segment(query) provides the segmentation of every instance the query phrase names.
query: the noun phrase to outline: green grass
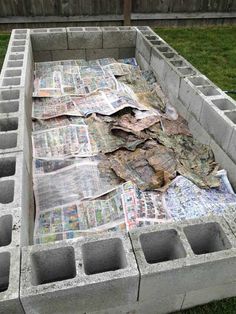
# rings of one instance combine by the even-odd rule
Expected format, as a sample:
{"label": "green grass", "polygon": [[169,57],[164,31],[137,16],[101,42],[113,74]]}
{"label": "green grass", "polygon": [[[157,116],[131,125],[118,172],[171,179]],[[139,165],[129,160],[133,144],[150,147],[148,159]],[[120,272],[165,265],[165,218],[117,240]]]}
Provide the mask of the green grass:
{"label": "green grass", "polygon": [[8,43],[10,36],[9,34],[0,34],[0,70],[1,70],[5,55],[7,49]]}
{"label": "green grass", "polygon": [[[223,90],[236,90],[236,26],[226,26],[222,27],[209,27],[179,28],[163,28],[155,29],[155,31],[193,65]],[[230,94],[230,96],[236,99],[236,95]]]}
{"label": "green grass", "polygon": [[[224,90],[236,90],[236,26],[230,26],[228,27],[206,27],[202,28],[198,27],[190,28],[164,28],[156,29],[155,31],[184,57],[217,85]],[[236,298],[231,298],[221,301],[215,302],[202,306],[180,312],[182,314],[236,314]],[[230,96],[236,99],[236,95],[230,94]]]}

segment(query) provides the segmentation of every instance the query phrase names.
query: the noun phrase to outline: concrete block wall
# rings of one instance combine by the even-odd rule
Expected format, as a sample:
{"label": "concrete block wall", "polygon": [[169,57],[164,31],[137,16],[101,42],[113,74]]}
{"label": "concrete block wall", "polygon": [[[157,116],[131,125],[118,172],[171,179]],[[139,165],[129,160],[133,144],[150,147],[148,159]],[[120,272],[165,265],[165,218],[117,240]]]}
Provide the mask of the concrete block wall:
{"label": "concrete block wall", "polygon": [[189,123],[190,128],[194,130],[193,134],[200,141],[210,145],[214,152],[216,159],[227,171],[234,189],[236,189],[236,102],[196,69],[161,38],[148,27],[137,27],[138,32],[136,46],[136,56],[143,68],[153,70],[160,84],[165,92],[168,96],[172,105],[175,106],[178,111]]}
{"label": "concrete block wall", "polygon": [[[31,127],[32,82],[33,62],[80,58],[91,59],[106,57],[122,58],[136,56],[141,68],[153,70],[159,82],[173,104],[184,118],[188,120],[190,129],[195,137],[202,142],[211,145],[217,161],[227,170],[231,182],[236,188],[236,179],[234,146],[235,126],[235,102],[198,71],[148,27],[97,27],[20,30],[13,31],[0,79],[0,137],[8,139],[1,142],[3,146],[0,150],[0,199],[1,214],[0,219],[0,284],[0,313],[22,313],[21,301],[26,313],[125,313],[129,312],[134,313],[167,313],[235,295],[235,244],[236,226],[233,222],[234,214],[220,218],[214,217],[188,222],[184,224],[159,226],[135,231],[130,234],[113,234],[77,240],[60,241],[53,244],[31,245],[33,222],[31,155],[32,150],[30,141]],[[19,291],[20,269],[21,271],[21,293]],[[22,251],[22,266],[20,262],[20,251]]]}
{"label": "concrete block wall", "polygon": [[137,301],[139,280],[139,274],[129,237],[125,234],[116,233],[103,236],[90,238],[86,238],[82,240],[75,239],[56,243],[48,245],[36,245],[22,249],[21,287],[21,301],[26,313],[50,314],[55,313],[81,313],[107,310],[105,309],[121,306],[126,306],[133,304]]}
{"label": "concrete block wall", "polygon": [[198,219],[179,224],[160,225],[155,227],[140,229],[131,232],[130,235],[140,272],[139,302],[147,302],[155,297],[160,300],[168,295],[170,300],[177,296],[182,298],[182,302],[180,308],[176,307],[175,311],[226,297],[235,295],[236,283],[235,265],[236,261],[236,256],[235,237],[224,219],[217,217]]}
{"label": "concrete block wall", "polygon": [[35,29],[31,30],[32,47],[34,52],[34,59],[36,62],[51,61],[77,59],[84,59],[89,60],[110,57],[117,59],[126,57],[134,57],[135,53],[136,40],[137,32],[135,27],[70,27],[66,28],[44,29]]}
{"label": "concrete block wall", "polygon": [[30,30],[14,30],[12,33],[0,77],[0,189],[0,207],[1,211],[0,220],[0,228],[1,232],[0,249],[0,313],[24,313],[20,298],[21,246],[32,244],[34,211],[33,202],[32,174],[31,170],[32,166],[31,155],[32,157],[31,132],[31,112],[33,79],[33,56],[31,47],[30,34]]}

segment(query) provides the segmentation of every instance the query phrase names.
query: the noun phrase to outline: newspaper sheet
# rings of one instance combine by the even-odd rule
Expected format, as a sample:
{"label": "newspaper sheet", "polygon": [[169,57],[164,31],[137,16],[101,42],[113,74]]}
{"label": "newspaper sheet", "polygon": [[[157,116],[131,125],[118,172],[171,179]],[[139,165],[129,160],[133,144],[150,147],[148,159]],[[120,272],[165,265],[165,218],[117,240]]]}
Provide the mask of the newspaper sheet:
{"label": "newspaper sheet", "polygon": [[87,158],[72,160],[60,160],[56,161],[34,160],[34,189],[36,204],[36,211],[42,211],[54,207],[73,202],[78,202],[78,200],[95,198],[105,194],[115,189],[121,182],[101,158],[97,157],[93,158]]}
{"label": "newspaper sheet", "polygon": [[59,117],[58,117],[46,120],[34,120],[32,123],[33,132],[46,130],[55,128],[60,127],[62,127],[70,125],[76,125],[80,126],[82,125],[86,125],[85,120],[85,119],[81,117],[69,116],[61,116]]}
{"label": "newspaper sheet", "polygon": [[220,179],[220,184],[219,188],[202,189],[183,176],[179,176],[174,179],[167,190],[163,195],[163,205],[167,212],[170,219],[175,220],[182,220],[196,218],[203,216],[208,216],[212,214],[221,215],[225,212],[236,206],[236,197],[229,182],[225,170],[220,170],[217,175]]}
{"label": "newspaper sheet", "polygon": [[115,76],[122,76],[128,74],[134,66],[132,64],[120,63],[111,58],[107,58],[98,60],[86,62],[85,60],[73,60],[63,61],[47,62],[35,63],[35,69],[34,92],[33,97],[58,97],[66,95],[86,95],[98,90],[105,89],[117,90],[118,86]]}
{"label": "newspaper sheet", "polygon": [[107,199],[100,199],[70,203],[45,210],[46,211],[37,211],[35,231],[34,239],[35,243],[41,243],[89,235],[96,233],[120,230],[128,230],[139,227],[156,223],[160,223],[166,219],[165,214],[161,208],[159,192],[142,192],[135,187],[130,181],[121,185],[114,191],[108,194]]}
{"label": "newspaper sheet", "polygon": [[89,135],[88,127],[85,123],[80,125],[70,125],[39,131],[33,132],[32,136],[33,150],[33,157],[38,158],[55,159],[60,158],[77,156],[82,157],[87,157],[95,155],[98,153],[97,145]]}
{"label": "newspaper sheet", "polygon": [[92,113],[97,113],[105,115],[111,115],[123,109],[128,107],[141,110],[148,110],[148,108],[139,103],[136,99],[132,91],[130,93],[122,87],[119,91],[99,91],[90,95],[81,97],[74,97],[48,98],[42,98],[34,100],[33,105],[33,110],[32,114],[33,118],[38,119],[48,119],[64,115],[81,116],[86,116]]}

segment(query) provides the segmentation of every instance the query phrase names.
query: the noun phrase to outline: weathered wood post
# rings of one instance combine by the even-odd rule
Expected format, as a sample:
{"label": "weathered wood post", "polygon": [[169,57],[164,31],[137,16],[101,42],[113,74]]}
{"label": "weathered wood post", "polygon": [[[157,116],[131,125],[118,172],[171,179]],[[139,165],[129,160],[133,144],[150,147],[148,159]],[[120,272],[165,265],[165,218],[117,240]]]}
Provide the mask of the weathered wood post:
{"label": "weathered wood post", "polygon": [[124,0],[124,26],[130,26],[131,24],[131,18],[132,4],[132,0]]}

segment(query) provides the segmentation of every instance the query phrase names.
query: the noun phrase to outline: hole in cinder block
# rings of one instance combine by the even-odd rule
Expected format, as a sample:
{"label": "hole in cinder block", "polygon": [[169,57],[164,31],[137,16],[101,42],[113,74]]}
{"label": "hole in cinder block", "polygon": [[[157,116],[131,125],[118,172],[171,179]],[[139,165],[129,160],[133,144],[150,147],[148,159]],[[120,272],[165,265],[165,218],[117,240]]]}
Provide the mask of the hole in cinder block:
{"label": "hole in cinder block", "polygon": [[233,103],[227,99],[219,99],[215,100],[212,100],[212,103],[216,105],[220,110],[232,110],[236,109],[236,106],[233,104],[235,103]]}
{"label": "hole in cinder block", "polygon": [[19,29],[15,30],[15,33],[18,34],[26,34],[27,32],[27,30],[22,29]]}
{"label": "hole in cinder block", "polygon": [[151,41],[159,39],[157,38],[159,37],[152,35],[146,35],[145,37],[149,40]]}
{"label": "hole in cinder block", "polygon": [[8,61],[7,66],[7,67],[11,67],[9,68],[14,67],[22,67],[23,65],[23,61]]}
{"label": "hole in cinder block", "polygon": [[17,146],[17,133],[4,132],[6,133],[1,133],[0,136],[0,149],[6,149],[13,148]]}
{"label": "hole in cinder block", "polygon": [[80,32],[84,31],[82,27],[72,27],[74,28],[69,28],[69,31],[72,32]]}
{"label": "hole in cinder block", "polygon": [[184,232],[187,238],[194,253],[197,255],[205,254],[230,249],[231,245],[223,230],[221,226],[217,223],[212,222],[212,223],[199,224],[195,225],[191,225],[184,228]]}
{"label": "hole in cinder block", "polygon": [[177,231],[175,229],[166,230],[142,234],[140,237],[141,246],[147,263],[151,264],[164,262],[186,257],[186,253]]}
{"label": "hole in cinder block", "polygon": [[20,85],[21,80],[22,79],[18,77],[14,77],[12,78],[4,78],[3,81],[3,86],[16,86]]}
{"label": "hole in cinder block", "polygon": [[22,39],[22,40],[26,39],[26,35],[18,34],[20,35],[16,34],[14,37],[14,39]]}
{"label": "hole in cinder block", "polygon": [[236,123],[236,112],[235,111],[233,112],[228,112],[224,114],[227,116],[235,125]]}
{"label": "hole in cinder block", "polygon": [[19,99],[19,97],[20,91],[18,90],[4,90],[0,92],[0,101],[11,100]]}
{"label": "hole in cinder block", "polygon": [[85,27],[85,30],[88,31],[99,31],[99,28],[97,27]]}
{"label": "hole in cinder block", "polygon": [[0,203],[3,204],[7,204],[13,202],[14,198],[14,180],[7,180],[5,181],[1,181],[0,184]]}
{"label": "hole in cinder block", "polygon": [[9,285],[10,264],[10,253],[8,252],[3,252],[1,253],[0,254],[0,292],[3,292],[7,290]]}
{"label": "hole in cinder block", "polygon": [[15,174],[16,158],[14,157],[7,157],[5,158],[1,158],[0,161],[0,178],[8,176],[11,176]]}
{"label": "hole in cinder block", "polygon": [[47,29],[46,28],[43,28],[39,29],[35,29],[34,28],[33,33],[42,33],[47,32]]}
{"label": "hole in cinder block", "polygon": [[188,78],[191,83],[196,86],[209,85],[210,85],[210,82],[207,80],[201,77],[194,77],[192,78]]}
{"label": "hole in cinder block", "polygon": [[176,57],[178,57],[178,55],[174,53],[168,52],[167,53],[163,53],[164,56],[168,59],[172,59]]}
{"label": "hole in cinder block", "polygon": [[18,118],[14,117],[15,118],[4,118],[0,119],[0,132],[4,132],[16,130],[18,127]]}
{"label": "hole in cinder block", "polygon": [[151,40],[151,43],[156,46],[162,45],[165,44],[163,41],[159,40]]}
{"label": "hole in cinder block", "polygon": [[19,60],[23,60],[24,56],[23,54],[13,54],[9,56],[9,60],[14,61]]}
{"label": "hole in cinder block", "polygon": [[220,95],[220,92],[215,89],[214,87],[210,86],[205,86],[198,89],[206,96],[211,96]]}
{"label": "hole in cinder block", "polygon": [[108,239],[99,241],[91,242],[83,244],[82,249],[82,253],[84,265],[85,274],[89,275],[106,272],[118,270],[127,267],[127,262],[123,246],[121,239],[115,238]]}
{"label": "hole in cinder block", "polygon": [[186,66],[186,63],[181,60],[173,60],[175,61],[170,61],[172,65],[176,66],[177,67]]}
{"label": "hole in cinder block", "polygon": [[8,77],[10,78],[11,77],[21,76],[21,70],[17,69],[19,70],[7,70],[5,71],[5,75],[3,76]]}
{"label": "hole in cinder block", "polygon": [[0,113],[6,113],[17,112],[19,109],[19,102],[17,101],[9,101],[5,102],[0,102]]}
{"label": "hole in cinder block", "polygon": [[5,215],[1,217],[0,218],[0,246],[6,246],[10,244],[12,240],[12,226],[13,220],[12,215]]}
{"label": "hole in cinder block", "polygon": [[12,44],[14,46],[24,46],[26,42],[25,40],[16,40],[18,41],[13,41]]}
{"label": "hole in cinder block", "polygon": [[181,74],[186,75],[193,75],[197,73],[191,68],[189,67],[181,68],[182,67],[178,68],[178,70]]}
{"label": "hole in cinder block", "polygon": [[20,47],[16,47],[12,46],[11,51],[14,52],[24,52],[25,48],[26,47],[18,46]]}
{"label": "hole in cinder block", "polygon": [[63,247],[54,249],[41,251],[31,254],[31,270],[32,268],[31,279],[32,285],[40,285],[55,282],[62,281],[73,278],[76,276],[75,258],[74,249],[73,247]]}
{"label": "hole in cinder block", "polygon": [[171,52],[171,49],[169,47],[165,46],[161,46],[156,48],[161,52]]}
{"label": "hole in cinder block", "polygon": [[49,29],[49,32],[63,32],[63,29],[61,28],[53,28]]}

